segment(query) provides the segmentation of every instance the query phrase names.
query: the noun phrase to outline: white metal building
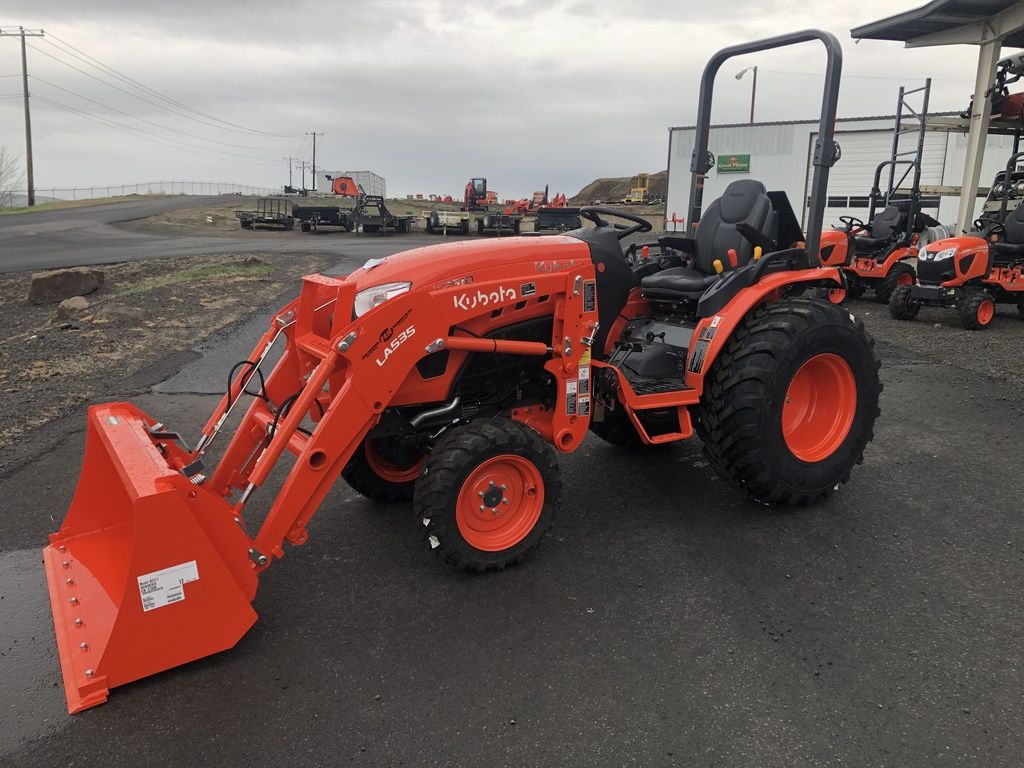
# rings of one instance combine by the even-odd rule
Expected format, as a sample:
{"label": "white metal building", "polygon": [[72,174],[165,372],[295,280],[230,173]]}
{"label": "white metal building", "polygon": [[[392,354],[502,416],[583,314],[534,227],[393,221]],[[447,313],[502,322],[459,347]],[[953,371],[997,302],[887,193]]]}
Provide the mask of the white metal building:
{"label": "white metal building", "polygon": [[[800,220],[805,218],[812,169],[811,162],[818,120],[716,125],[710,131],[709,149],[718,161],[707,174],[703,199],[705,208],[735,179],[752,178],[762,181],[769,190],[785,190]],[[835,135],[843,154],[830,173],[824,226],[838,225],[838,216],[849,215],[863,219],[867,218],[868,198],[877,164],[890,158],[895,116],[837,119]],[[922,162],[923,210],[945,224],[956,222],[959,197],[937,197],[934,186],[959,187],[963,175],[967,143],[965,133],[926,131]],[[694,142],[693,126],[670,128],[666,217],[686,218],[691,179],[690,165]],[[1013,136],[989,135],[982,173],[982,186],[987,189],[995,173],[1005,167],[1013,147]],[[915,147],[917,136],[905,134],[901,139],[900,151]],[[884,171],[880,185],[884,193],[888,178]],[[983,198],[978,197],[976,210],[980,210]],[[738,155],[740,160],[731,163],[727,160]],[[731,166],[736,170],[719,170]]]}

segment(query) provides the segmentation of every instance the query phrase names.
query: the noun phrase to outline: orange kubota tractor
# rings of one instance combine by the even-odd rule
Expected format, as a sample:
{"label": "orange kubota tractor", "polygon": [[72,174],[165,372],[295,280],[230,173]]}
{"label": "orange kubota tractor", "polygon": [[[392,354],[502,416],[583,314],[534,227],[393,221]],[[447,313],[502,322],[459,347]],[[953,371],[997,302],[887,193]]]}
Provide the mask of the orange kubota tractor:
{"label": "orange kubota tractor", "polygon": [[962,327],[968,330],[982,330],[989,327],[996,315],[996,303],[1015,304],[1020,315],[1024,317],[1024,200],[1009,211],[1011,190],[1016,191],[1017,166],[1024,154],[1015,152],[1010,158],[1002,175],[992,187],[1001,189],[1002,201],[999,209],[985,214],[974,222],[974,230],[963,235],[931,242],[918,257],[918,279],[915,284],[898,288],[889,299],[890,314],[898,320],[914,320],[923,306],[955,308],[958,312]]}
{"label": "orange kubota tractor", "polygon": [[[556,454],[576,451],[590,430],[612,443],[641,447],[700,437],[710,463],[724,479],[762,503],[800,505],[821,500],[847,481],[872,437],[880,387],[872,339],[849,313],[815,294],[842,287],[839,270],[817,267],[817,250],[829,168],[835,158],[832,137],[842,50],[832,34],[812,30],[724,49],[704,69],[697,123],[688,235],[622,249],[623,238],[652,228],[645,219],[589,207],[580,212],[595,225],[569,234],[433,245],[369,262],[345,278],[306,276],[298,298],[280,310],[250,356],[233,367],[230,385],[195,445],[131,404],[121,402],[91,407],[82,477],[65,519],[43,554],[69,711],[104,702],[110,688],[234,646],[256,619],[251,603],[261,574],[306,539],[311,518],[339,476],[372,500],[412,500],[413,520],[428,549],[456,568],[484,572],[518,562],[540,543],[558,507],[561,484]],[[825,45],[828,65],[812,189],[808,247],[792,247],[794,220],[780,221],[774,197],[754,180],[737,181],[701,215],[712,91],[716,72],[731,57],[816,39]],[[286,452],[295,459],[262,521],[249,506]],[[249,406],[217,460],[212,450],[241,401]],[[285,349],[271,372],[261,370],[276,342]],[[630,224],[611,224],[605,216],[619,216]]]}
{"label": "orange kubota tractor", "polygon": [[[876,301],[887,303],[894,290],[900,286],[911,286],[917,274],[909,261],[917,256],[920,236],[926,227],[936,226],[940,223],[920,210],[920,183],[921,169],[919,160],[887,160],[877,165],[870,195],[868,222],[849,216],[839,217],[845,228],[823,231],[820,248],[822,264],[842,269],[848,281],[847,294],[856,299],[868,289],[874,290]],[[906,166],[901,181],[912,175],[910,192],[905,196],[897,196],[894,172],[897,166]],[[889,188],[883,195],[880,189],[880,175],[887,166],[890,170]]]}

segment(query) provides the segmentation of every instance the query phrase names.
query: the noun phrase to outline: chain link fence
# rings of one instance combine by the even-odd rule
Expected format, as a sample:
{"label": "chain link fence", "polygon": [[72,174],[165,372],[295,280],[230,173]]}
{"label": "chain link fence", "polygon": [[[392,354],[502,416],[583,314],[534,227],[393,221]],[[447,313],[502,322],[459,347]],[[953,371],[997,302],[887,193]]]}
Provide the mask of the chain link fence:
{"label": "chain link fence", "polygon": [[[85,200],[108,197],[134,195],[224,195],[229,194],[252,195],[267,195],[282,194],[282,189],[235,183],[207,181],[152,181],[123,184],[59,187],[36,187],[36,203],[45,202],[49,200]],[[15,192],[15,197],[21,196]]]}

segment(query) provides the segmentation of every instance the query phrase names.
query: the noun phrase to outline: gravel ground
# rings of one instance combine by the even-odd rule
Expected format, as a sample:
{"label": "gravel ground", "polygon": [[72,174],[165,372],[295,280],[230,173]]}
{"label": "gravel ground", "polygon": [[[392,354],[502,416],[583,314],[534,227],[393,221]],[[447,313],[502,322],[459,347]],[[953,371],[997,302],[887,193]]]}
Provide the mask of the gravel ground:
{"label": "gravel ground", "polygon": [[0,313],[6,319],[7,335],[0,342],[0,391],[5,407],[0,410],[0,450],[44,423],[73,411],[80,411],[84,402],[124,388],[124,382],[139,371],[177,354],[188,353],[200,340],[250,315],[255,307],[283,302],[294,296],[299,276],[323,269],[336,260],[326,255],[264,254],[254,255],[204,256],[118,264],[102,268],[107,279],[102,289],[88,296],[90,308],[65,322],[54,320],[56,305],[35,306],[26,301],[32,274],[20,273],[0,277]]}

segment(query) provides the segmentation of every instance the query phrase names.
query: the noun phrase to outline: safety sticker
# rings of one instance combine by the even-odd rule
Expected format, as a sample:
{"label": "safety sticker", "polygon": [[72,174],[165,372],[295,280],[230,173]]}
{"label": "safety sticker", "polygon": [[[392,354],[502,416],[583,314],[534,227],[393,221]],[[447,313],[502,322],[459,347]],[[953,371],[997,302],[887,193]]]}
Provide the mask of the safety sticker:
{"label": "safety sticker", "polygon": [[590,365],[580,365],[578,373],[578,392],[580,396],[589,394],[590,390]]}
{"label": "safety sticker", "polygon": [[578,390],[577,381],[574,379],[566,382],[566,415],[573,415],[577,413],[577,394]]}
{"label": "safety sticker", "polygon": [[197,562],[194,560],[158,571],[142,575],[137,578],[140,595],[144,612],[185,600],[184,584],[194,581],[199,580]]}
{"label": "safety sticker", "polygon": [[705,360],[710,343],[710,339],[704,338],[703,333],[701,337],[695,345],[691,355],[688,370],[693,373],[700,374]]}
{"label": "safety sticker", "polygon": [[590,414],[590,397],[581,395],[578,399],[578,416],[586,416]]}
{"label": "safety sticker", "polygon": [[591,351],[590,347],[586,347],[581,354],[579,361],[579,365],[589,365],[592,358]]}
{"label": "safety sticker", "polygon": [[583,285],[583,312],[591,312],[596,310],[596,281],[592,280],[586,280]]}
{"label": "safety sticker", "polygon": [[535,283],[531,282],[520,286],[520,295],[523,297],[533,295],[536,293],[536,287]]}

